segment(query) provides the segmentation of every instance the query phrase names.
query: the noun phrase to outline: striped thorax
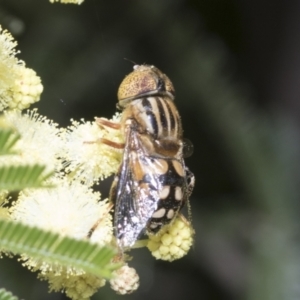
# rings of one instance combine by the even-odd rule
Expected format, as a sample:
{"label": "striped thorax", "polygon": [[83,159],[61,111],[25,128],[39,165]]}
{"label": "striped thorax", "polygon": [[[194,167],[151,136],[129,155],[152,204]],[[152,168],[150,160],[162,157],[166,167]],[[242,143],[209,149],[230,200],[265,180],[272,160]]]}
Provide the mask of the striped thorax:
{"label": "striped thorax", "polygon": [[171,139],[175,140],[181,138],[182,131],[180,118],[177,110],[175,106],[173,101],[167,96],[144,96],[143,98],[139,98],[134,100],[130,102],[125,110],[123,115],[123,119],[133,118],[140,126],[139,130],[144,132],[152,136],[155,140],[160,139]]}
{"label": "striped thorax", "polygon": [[140,137],[144,140],[149,152],[158,155],[169,155],[173,156],[179,151],[181,146],[182,128],[180,117],[174,102],[175,92],[173,85],[169,78],[159,70],[153,66],[143,65],[136,65],[133,72],[126,76],[119,88],[118,94],[119,104],[119,108],[124,109],[121,123],[125,125],[127,120],[134,120],[136,125],[136,130],[144,136]]}

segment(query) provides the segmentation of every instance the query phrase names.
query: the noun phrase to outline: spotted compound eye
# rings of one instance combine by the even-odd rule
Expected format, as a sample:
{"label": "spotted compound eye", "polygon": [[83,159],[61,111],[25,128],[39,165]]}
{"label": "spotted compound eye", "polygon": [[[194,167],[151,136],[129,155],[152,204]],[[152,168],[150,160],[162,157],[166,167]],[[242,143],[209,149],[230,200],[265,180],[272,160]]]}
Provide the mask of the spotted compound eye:
{"label": "spotted compound eye", "polygon": [[162,96],[167,95],[173,100],[174,99],[175,91],[172,83],[169,78],[158,69],[156,67],[147,65],[134,65],[134,71],[125,77],[119,88],[118,93],[119,106],[122,108],[126,107],[128,103],[134,100],[145,96],[158,95]]}

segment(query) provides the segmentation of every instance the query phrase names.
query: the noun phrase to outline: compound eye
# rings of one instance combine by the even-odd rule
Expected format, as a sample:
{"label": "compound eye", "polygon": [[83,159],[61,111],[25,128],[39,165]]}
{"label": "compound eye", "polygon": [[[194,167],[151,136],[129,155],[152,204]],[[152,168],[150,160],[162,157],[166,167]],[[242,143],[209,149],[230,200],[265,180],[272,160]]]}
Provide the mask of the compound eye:
{"label": "compound eye", "polygon": [[141,96],[160,95],[167,95],[172,101],[175,95],[175,91],[172,83],[169,78],[158,69],[153,66],[145,65],[136,65],[133,72],[126,76],[119,87],[118,94],[119,107],[124,108],[132,101],[136,99]]}
{"label": "compound eye", "polygon": [[183,138],[183,157],[185,158],[190,157],[193,153],[194,152],[194,148],[193,144],[189,139]]}
{"label": "compound eye", "polygon": [[131,73],[125,77],[120,86],[118,92],[118,98],[120,106],[125,106],[123,105],[127,103],[126,99],[130,98],[134,98],[152,91],[155,91],[157,87],[156,79],[153,74],[150,68],[137,68]]}
{"label": "compound eye", "polygon": [[173,98],[175,97],[175,90],[173,85],[170,79],[165,75],[164,76],[164,80],[165,90],[170,94],[174,97]]}

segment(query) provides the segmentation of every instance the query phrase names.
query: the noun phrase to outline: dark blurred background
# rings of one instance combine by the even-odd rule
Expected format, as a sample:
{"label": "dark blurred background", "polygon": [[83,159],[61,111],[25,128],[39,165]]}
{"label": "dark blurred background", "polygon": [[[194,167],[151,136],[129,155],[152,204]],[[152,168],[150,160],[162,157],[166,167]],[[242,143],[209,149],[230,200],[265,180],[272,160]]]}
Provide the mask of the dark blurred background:
{"label": "dark blurred background", "polygon": [[[265,300],[300,299],[299,245],[298,164],[300,54],[300,2],[296,0],[227,0],[163,0],[157,1],[87,0],[81,5],[50,4],[47,0],[0,0],[0,25],[11,32],[18,41],[19,57],[42,78],[44,89],[40,102],[36,105],[41,113],[63,126],[70,125],[70,118],[92,120],[97,116],[110,118],[116,111],[116,95],[118,87],[125,75],[132,71],[133,63],[155,65],[170,77],[176,89],[176,102],[182,117],[185,136],[193,142],[195,149],[193,156],[185,160],[196,177],[196,186],[190,200],[193,214],[193,225],[196,231],[194,247],[186,257],[172,263],[157,261],[145,250],[132,251],[133,259],[131,263],[139,272],[141,284],[139,290],[130,296],[122,296],[127,299],[173,299],[237,300],[242,299]],[[0,286],[8,289],[23,299],[66,299],[62,293],[47,293],[47,283],[36,280],[36,276],[11,259],[0,260]],[[106,285],[92,299],[122,299]],[[107,196],[111,178],[100,185],[100,191]]]}

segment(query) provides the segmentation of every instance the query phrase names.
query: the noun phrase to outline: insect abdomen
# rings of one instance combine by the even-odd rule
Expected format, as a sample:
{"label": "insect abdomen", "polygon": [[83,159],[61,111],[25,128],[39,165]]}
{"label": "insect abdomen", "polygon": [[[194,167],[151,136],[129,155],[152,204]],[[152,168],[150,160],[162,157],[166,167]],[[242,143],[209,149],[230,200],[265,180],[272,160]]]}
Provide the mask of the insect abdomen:
{"label": "insect abdomen", "polygon": [[157,205],[156,209],[149,220],[147,225],[147,229],[148,233],[156,233],[160,230],[162,226],[169,224],[174,218],[182,207],[187,199],[186,198],[185,188],[186,184],[184,175],[185,175],[183,167],[177,159],[171,159],[167,160],[168,164],[168,170],[166,174],[163,174],[158,177],[158,181],[160,182],[161,186],[157,194],[158,198]]}

